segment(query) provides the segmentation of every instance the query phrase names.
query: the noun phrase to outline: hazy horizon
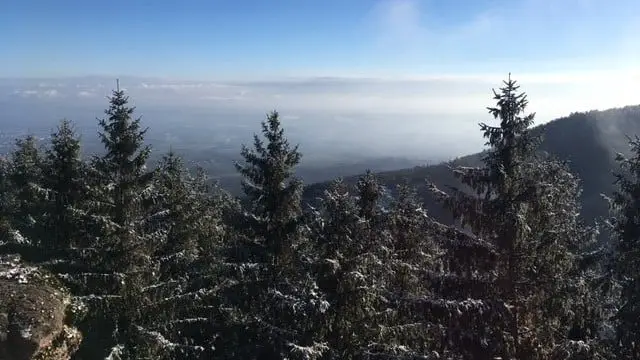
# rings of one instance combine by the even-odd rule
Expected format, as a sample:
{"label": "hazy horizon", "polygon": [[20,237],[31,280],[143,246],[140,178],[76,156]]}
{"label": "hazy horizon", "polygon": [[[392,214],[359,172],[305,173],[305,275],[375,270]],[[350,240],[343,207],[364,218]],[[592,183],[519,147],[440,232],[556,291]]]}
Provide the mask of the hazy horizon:
{"label": "hazy horizon", "polygon": [[640,104],[640,50],[635,39],[640,32],[640,4],[630,0],[607,2],[599,0],[499,0],[440,2],[433,0],[369,0],[306,2],[213,1],[162,2],[153,5],[119,0],[106,4],[73,0],[53,5],[43,0],[25,3],[10,0],[0,15],[0,45],[9,50],[0,60],[0,121],[4,129],[11,126],[33,131],[48,131],[63,117],[74,121],[91,135],[118,77],[155,139],[197,147],[239,148],[241,142],[249,141],[267,111],[278,110],[293,141],[300,143],[307,156],[395,156],[434,161],[479,151],[483,144],[477,123],[492,121],[485,108],[493,104],[491,89],[499,87],[510,71],[530,97],[529,111],[535,112],[537,125],[574,112]]}

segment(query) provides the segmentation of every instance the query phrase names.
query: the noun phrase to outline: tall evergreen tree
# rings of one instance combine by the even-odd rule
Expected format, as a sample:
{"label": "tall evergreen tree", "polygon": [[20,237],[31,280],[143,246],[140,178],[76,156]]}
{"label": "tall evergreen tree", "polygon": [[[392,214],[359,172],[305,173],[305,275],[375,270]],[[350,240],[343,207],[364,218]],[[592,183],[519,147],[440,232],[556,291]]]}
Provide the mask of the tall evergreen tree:
{"label": "tall evergreen tree", "polygon": [[245,219],[252,232],[264,237],[265,255],[269,257],[268,261],[278,264],[290,264],[296,232],[301,216],[301,206],[300,201],[302,185],[300,181],[294,178],[294,168],[301,161],[301,156],[296,147],[291,147],[285,135],[277,112],[272,112],[262,124],[262,132],[267,144],[255,134],[254,139],[254,150],[243,146],[241,154],[246,164],[236,164],[237,171],[245,178],[242,184],[243,190],[249,201],[248,213],[252,215]]}
{"label": "tall evergreen tree", "polygon": [[426,271],[436,262],[437,247],[428,233],[429,219],[418,198],[415,190],[405,183],[398,186],[397,196],[392,204],[389,214],[389,227],[393,244],[395,275],[391,280],[394,288],[403,292],[417,294],[424,294],[426,285],[424,274],[414,271],[418,269]]}
{"label": "tall evergreen tree", "polygon": [[201,170],[194,176],[188,171],[180,157],[171,151],[161,159],[156,174],[157,188],[159,192],[155,222],[167,230],[167,235],[163,243],[158,247],[156,256],[159,264],[159,272],[158,283],[148,288],[147,292],[153,299],[152,309],[155,316],[149,319],[146,327],[164,339],[165,344],[173,344],[168,348],[164,349],[164,353],[170,358],[191,359],[207,359],[212,357],[217,330],[219,330],[217,310],[220,282],[217,276],[219,271],[219,249],[225,230],[220,209],[223,205],[215,195]]}
{"label": "tall evergreen tree", "polygon": [[148,204],[144,201],[149,198],[152,187],[153,172],[147,170],[146,165],[151,151],[150,146],[143,143],[147,129],[141,129],[140,118],[132,118],[135,108],[128,105],[129,99],[122,90],[117,89],[110,99],[110,106],[105,112],[107,117],[99,120],[99,125],[102,129],[99,135],[107,153],[94,159],[93,164],[98,193],[97,199],[102,211],[100,213],[105,215],[111,225],[106,238],[115,242],[109,245],[109,250],[116,252],[113,260],[122,264],[113,263],[118,269],[133,272],[149,263],[149,247],[152,245],[145,236],[141,236],[140,229],[146,219]]}
{"label": "tall evergreen tree", "polygon": [[385,296],[387,303],[386,320],[383,326],[380,337],[386,345],[371,358],[382,359],[427,358],[438,348],[436,345],[440,339],[441,331],[431,321],[427,321],[404,305],[416,299],[434,299],[433,289],[438,287],[434,279],[439,280],[441,275],[440,251],[430,230],[431,221],[418,198],[415,190],[406,184],[400,184],[387,214],[386,228],[389,233],[391,257],[384,263],[387,269]]}
{"label": "tall evergreen tree", "polygon": [[491,299],[501,299],[501,321],[492,324],[492,340],[484,347],[496,356],[523,359],[542,359],[550,355],[553,349],[564,344],[568,336],[567,314],[570,301],[564,284],[568,280],[574,265],[573,256],[569,250],[575,240],[577,210],[574,202],[578,194],[575,178],[566,171],[566,167],[556,165],[553,161],[543,160],[535,153],[540,139],[532,138],[529,128],[533,124],[534,114],[523,115],[528,102],[526,95],[518,92],[519,86],[509,78],[499,92],[493,92],[497,105],[488,110],[500,122],[499,126],[480,125],[490,149],[484,158],[484,168],[457,168],[455,175],[476,194],[470,194],[463,189],[452,188],[450,196],[433,189],[463,226],[479,240],[486,241],[488,247],[494,249],[496,256],[485,297]]}
{"label": "tall evergreen tree", "polygon": [[363,176],[359,178],[356,185],[357,197],[358,213],[361,218],[375,220],[380,214],[380,202],[383,195],[383,188],[371,171],[367,170]]}
{"label": "tall evergreen tree", "polygon": [[[362,178],[357,192],[361,197],[349,192],[348,187],[341,181],[334,182],[321,201],[321,207],[314,213],[310,226],[319,258],[317,269],[319,287],[329,303],[329,309],[316,326],[320,329],[328,349],[323,359],[356,359],[365,356],[371,343],[376,342],[381,322],[379,314],[381,301],[384,291],[384,277],[380,276],[380,270],[383,265],[379,257],[380,250],[385,247],[383,243],[372,244],[376,242],[371,237],[373,219],[360,216],[364,213],[379,220],[379,211],[378,198],[380,194],[379,187],[374,177],[370,173]],[[366,204],[366,210],[362,212],[362,204]]]}
{"label": "tall evergreen tree", "polygon": [[83,221],[81,214],[87,191],[85,164],[81,159],[80,146],[80,140],[76,134],[70,121],[64,119],[59,125],[56,132],[51,135],[51,147],[46,151],[42,186],[47,193],[46,202],[46,247],[50,249],[65,250],[71,247],[80,247],[84,230]]}
{"label": "tall evergreen tree", "polygon": [[[167,263],[177,267],[182,260],[187,264],[197,257],[197,238],[195,232],[200,230],[195,224],[197,214],[196,209],[198,197],[204,197],[206,194],[195,194],[189,183],[189,174],[182,161],[174,152],[170,151],[161,160],[157,170],[157,187],[160,192],[158,210],[166,212],[160,220],[167,222],[168,232],[166,240],[159,249],[159,256],[171,258]],[[162,269],[162,272],[174,273],[184,271],[185,267],[178,269]]]}
{"label": "tall evergreen tree", "polygon": [[151,206],[155,190],[153,186],[153,172],[146,169],[146,163],[150,154],[150,147],[144,144],[145,129],[141,129],[140,119],[133,119],[134,108],[128,105],[128,97],[118,87],[109,100],[111,105],[105,112],[107,117],[98,121],[102,131],[98,134],[105,147],[105,154],[93,158],[89,173],[91,182],[88,195],[89,205],[87,227],[92,238],[91,251],[86,251],[82,259],[88,271],[84,275],[79,291],[88,303],[90,317],[86,326],[87,336],[76,356],[82,359],[103,356],[105,351],[119,352],[121,358],[128,359],[152,356],[149,344],[155,336],[143,328],[150,300],[143,290],[157,281],[157,267],[153,257],[157,244],[161,243],[164,235],[162,229],[149,229],[148,225],[153,219]]}
{"label": "tall evergreen tree", "polygon": [[611,203],[614,216],[613,222],[614,230],[614,263],[613,270],[621,286],[619,308],[616,318],[618,338],[618,356],[622,359],[635,359],[640,358],[640,277],[637,270],[640,266],[640,138],[636,136],[630,143],[631,157],[626,157],[619,153],[616,159],[620,165],[621,170],[615,174],[617,189],[613,195]]}
{"label": "tall evergreen tree", "polygon": [[43,158],[35,136],[31,135],[16,140],[16,148],[11,154],[11,158],[9,178],[13,195],[13,199],[10,224],[11,223],[14,231],[17,231],[18,237],[23,238],[27,242],[34,246],[38,245],[42,238],[42,221],[41,217],[42,209],[40,186],[42,179],[42,168]]}
{"label": "tall evergreen tree", "polygon": [[244,178],[243,187],[248,200],[247,210],[237,216],[244,225],[239,228],[239,235],[230,245],[229,257],[230,267],[235,270],[235,283],[227,289],[226,307],[230,325],[238,330],[224,340],[237,342],[223,345],[231,352],[219,356],[250,359],[319,358],[325,346],[318,342],[313,330],[313,321],[324,308],[326,302],[317,293],[317,286],[309,270],[311,262],[306,255],[305,237],[301,225],[301,183],[294,178],[294,167],[299,163],[301,156],[296,147],[291,147],[285,136],[277,112],[271,112],[262,124],[262,133],[267,143],[255,134],[253,150],[243,146],[242,153],[245,163],[235,165]]}
{"label": "tall evergreen tree", "polygon": [[[10,224],[11,220],[11,216],[13,196],[10,178],[11,163],[10,159],[4,156],[0,156],[0,240],[0,246],[6,245],[12,235],[12,228]],[[7,250],[0,247],[0,253],[3,253]]]}

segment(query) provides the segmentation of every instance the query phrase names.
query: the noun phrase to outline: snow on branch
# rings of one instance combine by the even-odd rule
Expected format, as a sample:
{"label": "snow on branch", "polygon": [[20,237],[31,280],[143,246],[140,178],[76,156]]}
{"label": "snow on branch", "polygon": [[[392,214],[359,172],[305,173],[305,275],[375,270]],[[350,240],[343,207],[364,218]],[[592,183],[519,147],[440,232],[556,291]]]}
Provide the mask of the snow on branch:
{"label": "snow on branch", "polygon": [[[136,328],[143,336],[157,344],[162,349],[169,352],[173,352],[178,351],[182,353],[201,353],[207,350],[205,347],[198,345],[186,345],[173,342],[164,337],[162,334],[156,331],[150,331],[140,326],[136,326]],[[210,350],[214,350],[211,346]]]}
{"label": "snow on branch", "polygon": [[325,352],[329,349],[326,343],[315,343],[310,346],[302,346],[292,343],[287,344],[290,346],[292,354],[297,358],[303,360],[313,360],[321,358]]}

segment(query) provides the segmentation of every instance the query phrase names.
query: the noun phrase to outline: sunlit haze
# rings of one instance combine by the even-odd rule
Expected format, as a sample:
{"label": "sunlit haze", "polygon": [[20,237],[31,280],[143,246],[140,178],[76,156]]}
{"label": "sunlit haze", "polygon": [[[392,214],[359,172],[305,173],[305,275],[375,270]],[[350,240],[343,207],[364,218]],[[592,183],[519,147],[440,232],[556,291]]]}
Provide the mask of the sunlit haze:
{"label": "sunlit haze", "polygon": [[454,156],[476,150],[482,145],[476,123],[489,120],[485,107],[491,104],[491,91],[511,72],[530,96],[530,110],[537,113],[538,124],[575,111],[607,108],[637,103],[640,92],[640,14],[640,2],[632,0],[604,1],[597,0],[435,1],[422,0],[232,1],[110,1],[19,2],[10,0],[0,11],[0,44],[4,50],[0,60],[0,96],[14,123],[36,115],[49,122],[65,117],[92,124],[106,103],[105,99],[118,78],[148,122],[210,126],[213,122],[241,125],[248,137],[267,111],[278,108],[296,140],[316,149],[329,142],[421,158]]}

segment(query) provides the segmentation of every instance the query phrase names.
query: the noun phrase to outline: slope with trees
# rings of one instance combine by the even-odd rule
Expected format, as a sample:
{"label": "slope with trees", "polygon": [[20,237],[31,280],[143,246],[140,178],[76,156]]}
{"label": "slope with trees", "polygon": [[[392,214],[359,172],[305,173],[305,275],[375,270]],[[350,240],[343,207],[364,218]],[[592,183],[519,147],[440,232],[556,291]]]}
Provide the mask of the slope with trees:
{"label": "slope with trees", "polygon": [[[550,154],[559,160],[567,163],[569,169],[581,179],[582,192],[580,197],[584,219],[590,221],[608,216],[607,204],[601,201],[601,193],[611,194],[614,190],[608,170],[615,167],[615,157],[618,152],[629,153],[625,145],[626,135],[640,133],[640,106],[628,106],[623,108],[575,113],[532,128],[532,133],[542,138],[539,150]],[[437,205],[435,199],[428,189],[425,178],[439,186],[454,185],[469,190],[454,177],[448,168],[458,166],[479,166],[483,156],[483,152],[458,158],[438,165],[421,166],[400,170],[379,172],[377,175],[382,183],[391,189],[406,181],[412,186],[417,188],[419,196],[431,215],[442,221],[450,223],[453,219]],[[305,189],[304,198],[307,203],[314,203],[329,186],[330,181],[308,185]],[[355,186],[359,176],[348,176],[343,179],[350,186]]]}

